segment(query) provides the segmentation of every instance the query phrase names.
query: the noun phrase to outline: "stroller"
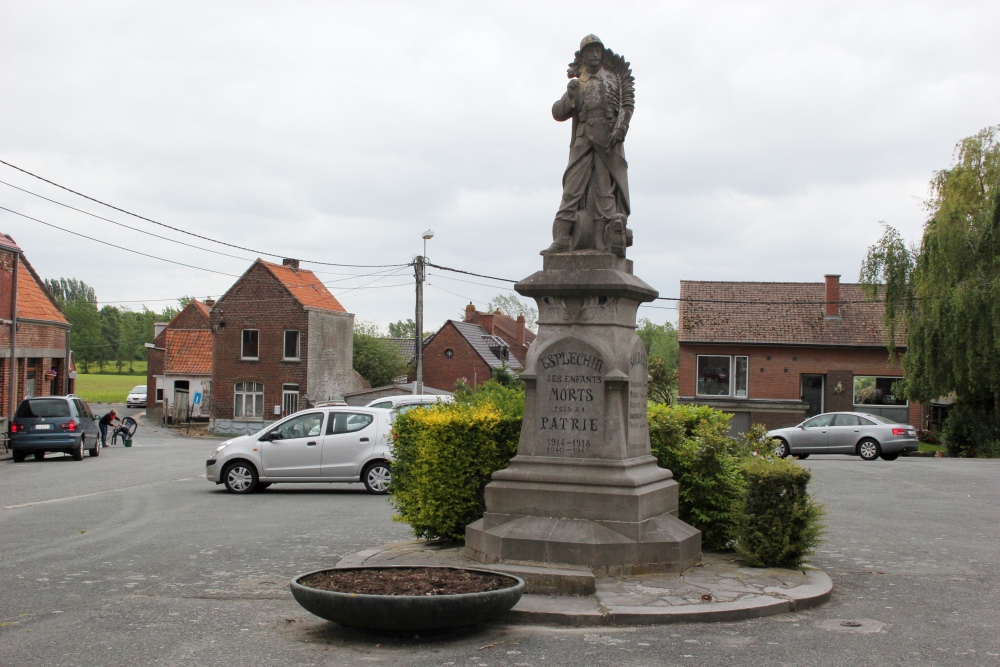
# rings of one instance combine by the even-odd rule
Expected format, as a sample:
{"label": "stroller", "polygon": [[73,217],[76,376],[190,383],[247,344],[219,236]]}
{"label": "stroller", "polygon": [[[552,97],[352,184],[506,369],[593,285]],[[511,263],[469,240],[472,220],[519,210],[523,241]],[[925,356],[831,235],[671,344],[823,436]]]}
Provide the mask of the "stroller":
{"label": "stroller", "polygon": [[137,429],[138,423],[131,417],[125,417],[120,424],[113,432],[111,438],[111,445],[115,445],[120,436],[123,445],[130,446],[132,438]]}

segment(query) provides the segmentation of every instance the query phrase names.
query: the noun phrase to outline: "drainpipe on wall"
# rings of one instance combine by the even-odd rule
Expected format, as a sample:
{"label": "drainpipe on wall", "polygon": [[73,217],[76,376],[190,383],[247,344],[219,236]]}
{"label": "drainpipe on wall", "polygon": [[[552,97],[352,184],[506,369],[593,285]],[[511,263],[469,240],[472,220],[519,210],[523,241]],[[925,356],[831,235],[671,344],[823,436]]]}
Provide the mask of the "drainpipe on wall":
{"label": "drainpipe on wall", "polygon": [[17,330],[17,303],[18,283],[19,263],[20,253],[16,251],[14,253],[11,302],[11,341],[9,403],[8,416],[12,421],[16,405],[17,381],[16,336]]}

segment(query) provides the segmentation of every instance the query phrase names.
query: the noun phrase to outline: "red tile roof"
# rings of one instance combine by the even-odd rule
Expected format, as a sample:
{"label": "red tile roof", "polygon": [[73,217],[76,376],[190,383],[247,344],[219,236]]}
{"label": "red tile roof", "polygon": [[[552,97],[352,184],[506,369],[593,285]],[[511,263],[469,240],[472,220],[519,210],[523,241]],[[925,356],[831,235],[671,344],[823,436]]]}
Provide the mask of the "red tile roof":
{"label": "red tile roof", "polygon": [[68,324],[67,319],[53,301],[49,297],[40,280],[22,254],[18,266],[17,309],[18,318],[30,319]]}
{"label": "red tile roof", "polygon": [[[717,282],[681,281],[679,313],[679,340],[683,343],[725,343],[870,347],[885,347],[882,322],[883,307],[881,302],[868,302],[858,284],[840,284],[840,318],[824,317],[825,283]],[[905,347],[905,333],[899,331],[896,345]]]}
{"label": "red tile roof", "polygon": [[347,311],[311,271],[302,269],[293,269],[287,266],[257,260],[262,264],[279,280],[302,305],[306,307],[347,313]]}
{"label": "red tile roof", "polygon": [[14,241],[10,236],[6,234],[0,233],[0,247],[2,247],[13,250],[20,250],[19,246]]}
{"label": "red tile roof", "polygon": [[212,347],[211,332],[207,330],[172,330],[168,328],[165,332],[165,340],[166,356],[164,368],[164,373],[171,375],[211,375],[212,369]]}

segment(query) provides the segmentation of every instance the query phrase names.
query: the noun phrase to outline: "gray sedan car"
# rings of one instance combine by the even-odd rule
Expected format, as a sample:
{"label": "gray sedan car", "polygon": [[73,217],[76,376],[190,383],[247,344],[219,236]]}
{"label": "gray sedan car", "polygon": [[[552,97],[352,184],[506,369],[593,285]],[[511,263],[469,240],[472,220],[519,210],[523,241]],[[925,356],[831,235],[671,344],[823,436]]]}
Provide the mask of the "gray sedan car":
{"label": "gray sedan car", "polygon": [[793,455],[804,458],[811,454],[842,454],[857,455],[868,462],[880,458],[888,461],[895,460],[901,453],[917,451],[918,443],[915,427],[876,415],[853,412],[822,413],[792,427],[771,430],[766,435],[774,440],[774,455],[780,457]]}

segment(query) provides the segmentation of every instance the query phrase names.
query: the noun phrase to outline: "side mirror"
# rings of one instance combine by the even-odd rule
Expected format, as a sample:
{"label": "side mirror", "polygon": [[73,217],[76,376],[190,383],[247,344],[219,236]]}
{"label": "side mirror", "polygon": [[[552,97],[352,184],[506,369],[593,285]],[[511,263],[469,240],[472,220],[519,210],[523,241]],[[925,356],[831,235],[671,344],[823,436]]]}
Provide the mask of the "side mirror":
{"label": "side mirror", "polygon": [[806,429],[805,428],[804,424],[800,424],[796,427],[802,430]]}

